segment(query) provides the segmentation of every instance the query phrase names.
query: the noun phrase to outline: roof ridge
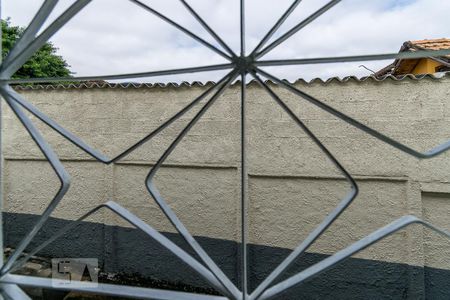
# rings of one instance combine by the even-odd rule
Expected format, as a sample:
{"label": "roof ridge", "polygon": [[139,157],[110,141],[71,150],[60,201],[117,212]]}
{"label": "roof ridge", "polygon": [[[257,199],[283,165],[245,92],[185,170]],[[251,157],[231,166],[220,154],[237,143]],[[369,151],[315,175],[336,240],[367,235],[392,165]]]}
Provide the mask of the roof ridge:
{"label": "roof ridge", "polygon": [[[148,88],[171,88],[194,87],[202,87],[217,84],[213,81],[208,81],[204,82],[196,81],[188,82],[184,81],[179,83],[172,82],[164,83],[107,83],[109,82],[101,83],[96,82],[94,83],[84,82],[76,84],[72,83],[68,84],[49,84],[43,85],[39,84],[33,85],[12,85],[15,90],[54,90],[63,89],[67,90],[72,89],[93,89],[97,88],[101,89],[108,88],[131,89]],[[388,79],[396,81],[412,80],[417,81],[427,78],[435,80],[450,77],[450,71],[445,72],[440,72],[432,74],[419,75],[409,74],[399,76],[387,75],[378,77],[372,74],[367,76],[358,77],[353,75],[342,77],[337,76],[324,79],[318,77],[307,80],[300,78],[293,81],[287,81],[294,84],[299,83],[310,85],[316,83],[325,84],[329,84],[333,82],[341,83],[352,82],[365,82],[371,80],[375,82],[382,82],[388,80]],[[270,80],[265,81],[272,84],[277,84]],[[254,83],[254,79],[248,83],[249,84]],[[240,81],[236,81],[233,85],[240,83]]]}

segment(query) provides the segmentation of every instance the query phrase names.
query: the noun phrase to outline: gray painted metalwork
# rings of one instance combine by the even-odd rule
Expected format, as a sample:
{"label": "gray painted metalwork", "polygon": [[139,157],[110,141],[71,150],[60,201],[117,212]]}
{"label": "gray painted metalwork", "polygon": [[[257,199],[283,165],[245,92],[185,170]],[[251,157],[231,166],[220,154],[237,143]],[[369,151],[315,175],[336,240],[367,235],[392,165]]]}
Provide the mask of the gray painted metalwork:
{"label": "gray painted metalwork", "polygon": [[[265,46],[302,0],[295,0],[251,52],[246,56],[245,41],[245,0],[240,0],[240,50],[238,56],[185,0],[179,1],[215,40],[221,48],[209,43],[187,29],[145,4],[137,0],[130,1],[173,26],[229,61],[225,64],[126,74],[64,78],[49,78],[11,79],[12,75],[53,35],[88,4],[91,0],[78,0],[38,35],[45,21],[60,0],[45,0],[43,4],[23,34],[0,66],[0,93],[51,165],[60,181],[59,189],[37,222],[6,261],[1,263],[0,274],[0,294],[7,299],[30,299],[18,286],[52,288],[51,279],[14,275],[10,274],[25,264],[28,259],[65,233],[76,228],[78,223],[105,207],[142,231],[149,237],[171,252],[179,259],[202,277],[223,296],[213,296],[136,287],[101,284],[97,287],[70,287],[75,290],[100,294],[151,299],[269,299],[294,286],[302,283],[338,264],[343,260],[411,224],[421,224],[450,239],[449,233],[413,216],[405,216],[372,233],[359,241],[312,266],[281,282],[274,284],[292,263],[313,244],[354,200],[358,193],[358,187],[354,179],[317,137],[268,85],[261,77],[271,80],[298,96],[357,128],[406,153],[420,159],[432,158],[450,149],[450,141],[421,153],[361,123],[260,68],[266,66],[347,62],[399,58],[437,57],[450,54],[450,50],[424,51],[408,53],[278,60],[261,60],[259,59],[336,5],[341,0],[333,0],[279,37],[269,45]],[[246,118],[246,78],[249,73],[271,97],[312,140],[340,171],[351,187],[348,193],[334,209],[252,293],[248,292],[247,273],[248,268],[247,251],[247,237],[248,231],[247,214]],[[242,238],[241,249],[241,288],[234,285],[189,232],[158,191],[153,178],[167,158],[191,129],[239,75],[241,80],[241,221]],[[227,69],[229,73],[157,128],[114,158],[109,158],[86,143],[43,113],[10,87],[11,83],[23,83],[120,79],[204,72]],[[24,111],[28,111],[72,143],[97,160],[105,164],[111,164],[121,159],[154,137],[194,107],[204,99],[208,100],[172,142],[148,173],[145,183],[147,190],[176,229],[201,260],[196,259],[149,225],[130,212],[113,201],[109,201],[87,212],[75,222],[61,229],[49,239],[27,254],[22,253],[43,226],[66,193],[70,186],[70,177],[56,154]]]}
{"label": "gray painted metalwork", "polygon": [[[240,260],[241,268],[241,277],[242,299],[245,300],[248,298],[247,286],[248,274],[248,253],[247,249],[248,237],[248,220],[247,215],[248,211],[247,206],[248,199],[247,186],[248,178],[247,173],[246,148],[247,144],[246,133],[246,78],[247,71],[243,60],[240,70],[241,78],[241,107],[240,116],[241,160],[240,170],[241,172],[240,190],[241,202],[241,262]],[[245,0],[240,0],[240,56],[242,60],[246,55],[245,22]]]}

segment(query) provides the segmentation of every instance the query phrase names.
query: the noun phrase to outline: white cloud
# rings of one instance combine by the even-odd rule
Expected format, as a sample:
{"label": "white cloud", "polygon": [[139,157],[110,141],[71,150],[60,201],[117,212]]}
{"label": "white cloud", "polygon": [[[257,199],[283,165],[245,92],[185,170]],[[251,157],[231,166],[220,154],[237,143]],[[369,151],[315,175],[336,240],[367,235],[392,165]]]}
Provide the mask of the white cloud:
{"label": "white cloud", "polygon": [[[114,74],[222,63],[224,59],[159,19],[128,1],[95,0],[90,4],[65,27],[51,39],[78,75]],[[269,54],[265,58],[291,58],[397,52],[403,41],[428,38],[450,37],[450,1],[432,0],[399,1],[389,0],[343,0],[342,2]],[[189,2],[210,25],[236,52],[239,45],[239,1],[219,0],[190,0]],[[292,1],[247,0],[247,49],[252,49]],[[269,68],[278,75],[289,79],[354,75],[367,75],[368,71],[358,67],[361,63],[354,63],[280,68]],[[145,0],[145,2],[214,44],[213,40],[184,8],[179,1]],[[26,25],[43,1],[15,0],[4,0],[3,17],[10,16],[14,24]],[[280,29],[278,36],[326,3],[325,0],[304,0]],[[152,79],[146,81],[216,80],[218,75],[204,74]],[[63,0],[49,21],[53,20],[62,9],[74,2]],[[379,69],[390,61],[363,63],[370,68]]]}

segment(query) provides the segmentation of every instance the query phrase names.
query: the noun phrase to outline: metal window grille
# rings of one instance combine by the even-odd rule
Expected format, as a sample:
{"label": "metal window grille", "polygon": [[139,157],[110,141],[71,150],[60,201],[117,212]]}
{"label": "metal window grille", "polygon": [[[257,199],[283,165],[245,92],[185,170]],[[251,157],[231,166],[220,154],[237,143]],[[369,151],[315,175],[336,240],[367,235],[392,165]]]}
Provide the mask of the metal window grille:
{"label": "metal window grille", "polygon": [[[52,288],[51,279],[10,274],[26,263],[28,259],[56,239],[75,227],[76,223],[66,226],[38,247],[21,257],[25,249],[43,226],[66,193],[70,185],[70,177],[55,153],[25,112],[29,112],[78,147],[97,160],[105,164],[114,163],[141,146],[190,110],[203,99],[209,99],[173,141],[149,172],[146,181],[147,190],[174,226],[200,259],[195,258],[123,207],[112,201],[100,205],[79,218],[79,222],[101,209],[108,209],[132,224],[175,255],[201,276],[223,296],[201,295],[183,292],[106,284],[100,284],[96,287],[80,287],[71,289],[99,294],[154,299],[269,299],[335,266],[347,258],[399,230],[413,223],[421,224],[449,238],[450,234],[414,216],[404,216],[370,234],[346,248],[298,273],[278,283],[274,284],[299,255],[305,252],[330,226],[357,196],[358,186],[352,177],[332,154],[303,122],[265,82],[263,78],[271,80],[303,100],[307,101],[339,119],[408,154],[420,159],[432,158],[450,149],[450,141],[422,153],[411,148],[365,125],[290,84],[265,71],[261,67],[378,60],[383,59],[436,57],[450,54],[450,50],[354,56],[272,60],[263,60],[263,56],[278,46],[340,2],[342,0],[332,0],[269,44],[269,41],[302,0],[295,0],[251,52],[247,52],[245,44],[245,0],[240,0],[240,51],[236,54],[185,0],[179,0],[206,31],[213,37],[220,47],[211,44],[184,27],[139,0],[129,0],[154,16],[163,20],[229,61],[225,64],[145,72],[141,73],[63,78],[51,78],[11,79],[12,75],[54,34],[91,2],[91,0],[77,0],[46,28],[42,29],[44,22],[60,0],[45,0],[25,31],[1,64],[0,71],[0,93],[27,131],[53,168],[60,181],[59,189],[34,226],[23,239],[9,258],[1,262],[0,277],[1,294],[6,298],[19,299],[30,299],[19,286]],[[246,78],[249,74],[313,141],[336,166],[351,185],[350,191],[321,223],[283,261],[251,294],[247,289],[247,230],[246,117]],[[158,191],[153,179],[164,161],[189,131],[231,83],[240,76],[241,94],[240,128],[241,146],[241,188],[240,192],[241,206],[242,235],[241,290],[234,284],[214,262],[208,254],[192,236]],[[205,72],[216,70],[229,70],[228,74],[145,137],[114,158],[109,158],[80,139],[47,116],[11,88],[10,84],[82,80],[107,80]]]}

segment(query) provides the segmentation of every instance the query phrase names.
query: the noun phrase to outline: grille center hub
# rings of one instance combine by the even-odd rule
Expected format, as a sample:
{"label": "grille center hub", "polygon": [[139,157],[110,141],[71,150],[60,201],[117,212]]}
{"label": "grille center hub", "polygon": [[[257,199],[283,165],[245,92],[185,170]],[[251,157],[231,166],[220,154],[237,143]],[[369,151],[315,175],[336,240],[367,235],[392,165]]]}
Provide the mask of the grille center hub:
{"label": "grille center hub", "polygon": [[254,68],[254,60],[252,57],[246,56],[248,57],[242,56],[238,57],[237,57],[234,61],[236,68],[242,72],[248,72]]}

